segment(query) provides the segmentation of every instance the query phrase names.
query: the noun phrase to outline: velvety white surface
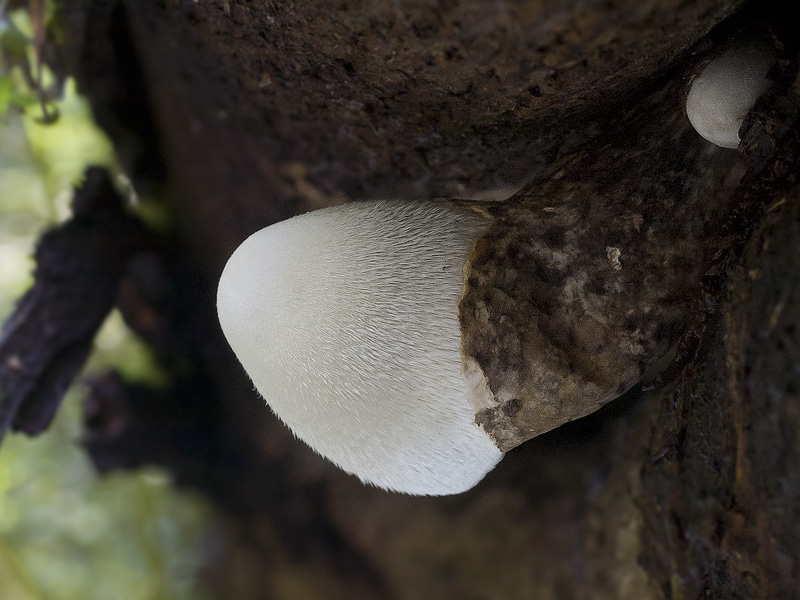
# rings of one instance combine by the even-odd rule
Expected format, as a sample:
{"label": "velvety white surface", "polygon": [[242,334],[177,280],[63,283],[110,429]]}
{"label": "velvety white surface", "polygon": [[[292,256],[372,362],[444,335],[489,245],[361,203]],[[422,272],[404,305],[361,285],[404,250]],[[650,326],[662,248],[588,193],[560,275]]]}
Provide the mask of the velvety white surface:
{"label": "velvety white surface", "polygon": [[767,45],[755,45],[751,44],[732,48],[711,61],[695,79],[687,96],[687,114],[692,124],[699,134],[707,140],[719,146],[729,148],[737,148],[740,141],[738,132],[744,119],[759,97],[768,89],[771,82],[765,77],[777,58],[775,50]]}
{"label": "velvety white surface", "polygon": [[458,304],[463,288],[463,267],[472,246],[489,223],[448,204],[378,201],[352,204],[315,211],[274,225],[252,235],[233,253],[222,274],[218,291],[218,316],[227,339],[261,395],[298,437],[343,469],[376,486],[405,493],[438,495],[458,493],[475,486],[503,455],[476,424],[461,373]]}

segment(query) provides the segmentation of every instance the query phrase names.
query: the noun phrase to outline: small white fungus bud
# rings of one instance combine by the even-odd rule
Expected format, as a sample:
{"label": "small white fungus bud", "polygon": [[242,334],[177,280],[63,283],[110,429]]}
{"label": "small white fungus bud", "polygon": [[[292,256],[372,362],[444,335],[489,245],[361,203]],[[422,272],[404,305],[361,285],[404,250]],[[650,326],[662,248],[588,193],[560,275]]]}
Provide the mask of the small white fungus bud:
{"label": "small white fungus bud", "polygon": [[773,46],[763,43],[734,46],[709,62],[696,77],[692,83],[686,101],[686,111],[691,124],[702,137],[718,146],[736,149],[740,143],[739,130],[745,118],[758,99],[770,86],[767,74],[778,58]]}
{"label": "small white fungus bud", "polygon": [[352,203],[316,211],[270,226],[250,236],[231,256],[219,281],[218,314],[224,334],[262,397],[299,438],[340,467],[374,486],[423,496],[460,493],[476,485],[504,455],[476,423],[461,370],[458,305],[463,289],[463,269],[472,246],[488,227],[488,222],[451,204],[387,202]]}

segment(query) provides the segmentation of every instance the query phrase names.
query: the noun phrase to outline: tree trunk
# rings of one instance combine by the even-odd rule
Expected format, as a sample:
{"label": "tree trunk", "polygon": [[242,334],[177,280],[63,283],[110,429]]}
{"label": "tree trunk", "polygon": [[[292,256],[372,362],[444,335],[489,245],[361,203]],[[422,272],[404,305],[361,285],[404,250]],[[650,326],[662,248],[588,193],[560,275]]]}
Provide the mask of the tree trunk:
{"label": "tree trunk", "polygon": [[[791,186],[797,165],[793,158],[774,197],[759,191],[766,215],[714,293],[694,354],[658,391],[635,389],[603,409],[517,447],[475,490],[452,498],[412,498],[365,487],[312,453],[268,413],[221,337],[213,315],[216,280],[230,253],[250,232],[299,212],[347,200],[375,197],[498,199],[507,197],[563,156],[588,154],[619,115],[642,108],[647,95],[681,79],[701,55],[753,24],[791,22],[781,7],[735,0],[557,1],[482,2],[470,0],[316,3],[166,0],[86,0],[66,6],[67,42],[63,56],[140,189],[158,182],[177,229],[176,238],[151,268],[165,275],[172,301],[148,300],[134,272],[120,297],[128,319],[169,365],[187,359],[204,378],[201,386],[179,380],[169,398],[111,379],[96,387],[95,402],[116,402],[128,415],[129,429],[89,440],[99,466],[130,466],[154,459],[170,466],[182,481],[205,490],[229,515],[228,541],[209,574],[224,598],[789,598],[800,590],[800,461],[798,391],[800,387],[800,284],[800,188]],[[188,403],[194,404],[199,442],[161,433],[160,421],[180,419]],[[169,333],[147,331],[136,317],[146,305],[170,323]],[[736,231],[744,243],[755,221],[750,219]],[[158,450],[142,455],[142,438]]]}

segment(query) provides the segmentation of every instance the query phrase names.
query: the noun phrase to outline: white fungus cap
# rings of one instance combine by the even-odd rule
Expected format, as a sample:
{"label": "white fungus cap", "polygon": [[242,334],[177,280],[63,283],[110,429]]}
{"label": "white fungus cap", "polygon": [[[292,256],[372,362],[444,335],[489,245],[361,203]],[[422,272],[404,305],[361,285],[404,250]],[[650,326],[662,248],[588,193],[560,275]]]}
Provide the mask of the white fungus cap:
{"label": "white fungus cap", "polygon": [[687,96],[686,109],[689,120],[698,133],[708,141],[725,148],[737,148],[740,141],[739,130],[745,118],[758,99],[770,86],[767,74],[778,58],[775,49],[766,43],[732,47],[708,63],[694,80]]}
{"label": "white fungus cap", "polygon": [[237,357],[268,404],[302,441],[343,469],[380,488],[420,495],[443,495],[463,492],[477,484],[504,456],[474,420],[461,370],[458,305],[463,289],[463,269],[472,246],[488,226],[487,221],[449,204],[378,201],[343,205],[312,212],[268,227],[250,236],[229,259],[218,285],[218,313],[222,329]]}

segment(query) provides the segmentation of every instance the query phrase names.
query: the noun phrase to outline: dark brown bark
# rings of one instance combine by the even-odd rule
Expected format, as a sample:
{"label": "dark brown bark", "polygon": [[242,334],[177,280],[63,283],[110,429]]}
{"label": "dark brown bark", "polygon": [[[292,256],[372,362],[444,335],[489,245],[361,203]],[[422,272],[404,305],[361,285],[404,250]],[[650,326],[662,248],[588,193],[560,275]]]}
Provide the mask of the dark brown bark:
{"label": "dark brown bark", "polygon": [[[797,188],[791,186],[797,157],[788,159],[780,188],[756,194],[771,205],[755,237],[746,239],[758,211],[741,213],[726,234],[747,246],[717,267],[710,297],[716,311],[705,312],[697,340],[659,391],[633,391],[594,414],[532,440],[512,451],[481,485],[465,495],[445,499],[412,498],[368,489],[315,456],[269,415],[219,335],[213,320],[215,279],[231,251],[248,233],[293,213],[337,201],[343,196],[474,196],[485,190],[514,190],[563,157],[586,157],[620,110],[644,110],[644,98],[681,77],[700,54],[762,18],[776,25],[795,22],[782,3],[705,2],[429,2],[324,4],[108,0],[70,4],[67,60],[140,183],[166,177],[177,230],[176,252],[184,263],[162,260],[179,300],[168,306],[140,293],[125,312],[132,324],[144,305],[166,323],[185,322],[169,335],[149,334],[163,359],[208,383],[201,390],[176,376],[175,393],[166,397],[111,379],[94,393],[101,406],[133,406],[130,420],[91,420],[95,457],[120,466],[160,459],[231,510],[228,543],[210,573],[225,598],[790,598],[800,589],[798,426],[800,283],[796,274],[800,232]],[[185,406],[199,398],[208,406],[200,432],[214,440],[213,448],[194,446],[173,432],[148,448],[149,436],[162,425],[193,414]]]}

